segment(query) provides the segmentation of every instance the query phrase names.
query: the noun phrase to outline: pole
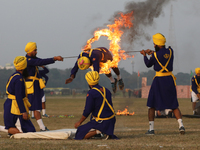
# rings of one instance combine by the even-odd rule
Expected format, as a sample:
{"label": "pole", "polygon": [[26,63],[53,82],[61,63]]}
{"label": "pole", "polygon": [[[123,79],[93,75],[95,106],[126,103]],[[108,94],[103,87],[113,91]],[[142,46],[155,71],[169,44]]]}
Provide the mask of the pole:
{"label": "pole", "polygon": [[123,53],[128,53],[137,52],[141,52],[139,51],[126,51]]}
{"label": "pole", "polygon": [[69,57],[62,57],[65,58],[77,58],[79,56],[71,56]]}

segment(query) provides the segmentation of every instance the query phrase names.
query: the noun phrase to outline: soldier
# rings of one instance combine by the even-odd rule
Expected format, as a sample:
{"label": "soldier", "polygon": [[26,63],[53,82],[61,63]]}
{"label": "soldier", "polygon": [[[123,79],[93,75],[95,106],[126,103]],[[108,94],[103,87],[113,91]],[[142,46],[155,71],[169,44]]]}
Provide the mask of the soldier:
{"label": "soldier", "polygon": [[48,131],[48,128],[44,126],[43,122],[41,118],[40,110],[42,110],[42,100],[41,102],[42,96],[43,96],[41,91],[45,86],[41,75],[38,70],[38,66],[41,66],[55,63],[55,61],[63,61],[63,59],[61,56],[57,56],[50,58],[43,59],[36,57],[37,53],[37,46],[35,42],[29,42],[25,47],[25,52],[28,54],[26,55],[27,61],[27,68],[29,75],[29,76],[26,80],[27,89],[28,93],[28,97],[31,104],[30,110],[33,111],[34,111],[34,116],[40,128],[40,131]]}
{"label": "soldier", "polygon": [[[98,47],[100,48],[90,49],[84,50],[78,57],[78,59],[75,64],[71,71],[71,73],[70,78],[67,79],[65,83],[67,84],[71,82],[72,82],[75,77],[78,70],[78,69],[85,70],[89,68],[91,66],[93,66],[95,72],[96,71],[99,73],[102,63],[106,63],[108,60],[112,61],[113,59],[111,54],[108,49],[107,49],[104,47]],[[115,73],[117,75],[117,79],[112,77],[112,75],[113,74],[109,73],[104,74],[110,79],[112,87],[113,92],[115,93],[117,89],[117,82],[119,82],[119,86],[120,90],[123,90],[124,86],[124,84],[119,71],[118,67],[113,67],[112,69]]]}
{"label": "soldier", "polygon": [[[179,130],[181,134],[185,134],[185,129],[182,122],[181,113],[178,107],[179,106],[177,98],[176,87],[175,77],[172,72],[173,70],[173,57],[174,59],[173,51],[171,47],[167,48],[165,48],[165,44],[166,40],[164,36],[162,34],[158,33],[154,35],[153,36],[153,40],[155,51],[155,52],[149,49],[145,51],[143,49],[140,53],[144,56],[144,60],[145,64],[148,68],[153,66],[156,73],[152,84],[149,93],[147,104],[148,108],[149,126],[150,128],[146,134],[151,135],[155,134],[154,133],[154,126],[155,110],[157,110],[172,109],[175,116],[179,124]],[[147,58],[146,54],[147,54],[151,55],[150,59]]]}
{"label": "soldier", "polygon": [[[35,128],[29,118],[30,118],[29,113],[28,115],[30,104],[28,100],[25,85],[25,80],[28,76],[27,67],[27,62],[26,57],[22,56],[17,56],[14,60],[14,65],[16,69],[16,72],[11,75],[7,83],[6,88],[6,93],[8,94],[8,98],[6,100],[4,104],[4,119],[5,129],[8,129],[8,133],[11,135],[13,134],[20,133],[20,130],[25,133],[28,132],[35,132]],[[18,121],[22,129],[18,129],[16,125]]]}
{"label": "soldier", "polygon": [[[107,135],[107,138],[117,139],[117,138],[113,133],[116,120],[115,116],[115,112],[113,108],[111,93],[109,90],[104,87],[103,87],[98,84],[100,77],[99,78],[99,73],[96,71],[89,71],[85,76],[86,79],[88,84],[91,89],[91,90],[88,91],[86,101],[85,108],[82,115],[81,119],[77,122],[75,124],[75,128],[78,128],[75,137],[75,139],[87,139],[92,137],[96,135],[97,134],[103,133]],[[92,114],[91,119],[87,124],[81,125],[84,121],[90,114],[91,112]]]}

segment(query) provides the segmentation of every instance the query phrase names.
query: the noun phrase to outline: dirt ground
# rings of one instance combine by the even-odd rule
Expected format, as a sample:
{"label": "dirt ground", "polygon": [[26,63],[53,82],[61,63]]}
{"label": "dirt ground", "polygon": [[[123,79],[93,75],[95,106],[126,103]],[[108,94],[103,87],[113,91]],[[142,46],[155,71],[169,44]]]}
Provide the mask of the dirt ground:
{"label": "dirt ground", "polygon": [[[115,135],[119,137],[119,140],[104,140],[100,139],[78,140],[55,140],[33,139],[9,139],[6,134],[8,133],[0,132],[0,149],[21,149],[19,150],[28,149],[32,150],[39,149],[57,149],[61,150],[70,149],[82,149],[127,149],[167,149],[165,150],[174,149],[178,150],[189,149],[195,150],[200,148],[200,118],[193,118],[183,117],[183,123],[185,127],[186,131],[185,135],[180,135],[178,129],[178,124],[175,118],[155,118],[155,135],[151,136],[145,135],[145,132],[149,129],[146,103],[146,99],[136,98],[130,98],[116,97],[112,99],[115,111],[120,110],[124,110],[124,108],[127,108],[129,112],[133,112],[136,113],[132,116],[116,116]],[[46,111],[50,118],[43,119],[44,124],[51,130],[62,129],[68,129],[74,128],[74,123],[79,120],[82,114],[84,108],[85,100],[83,97],[79,98],[51,97],[47,97],[46,105],[47,109]],[[192,115],[192,105],[189,99],[179,99],[180,109],[183,115],[188,114]],[[0,125],[4,125],[3,118],[3,104],[6,99],[0,99]],[[31,119],[37,131],[40,131],[35,119]],[[84,123],[85,123],[89,120],[87,119]]]}

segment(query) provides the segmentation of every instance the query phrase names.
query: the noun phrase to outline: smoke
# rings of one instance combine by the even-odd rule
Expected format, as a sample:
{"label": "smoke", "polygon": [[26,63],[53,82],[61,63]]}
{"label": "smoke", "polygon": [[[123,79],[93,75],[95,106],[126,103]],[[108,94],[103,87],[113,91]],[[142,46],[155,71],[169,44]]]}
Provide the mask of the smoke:
{"label": "smoke", "polygon": [[[170,0],[145,0],[147,1],[139,2],[130,2],[126,4],[124,14],[129,13],[133,11],[133,18],[134,16],[133,23],[133,27],[129,29],[130,28],[126,28],[120,29],[124,32],[123,39],[122,38],[124,44],[124,42],[126,43],[130,46],[129,47],[133,46],[135,42],[137,42],[142,38],[143,38],[148,41],[151,40],[151,35],[147,34],[144,29],[149,26],[152,26],[154,23],[155,18],[158,18],[163,12],[162,10],[164,6],[170,2]],[[118,17],[119,16],[119,12],[116,12],[110,20],[108,21],[113,22],[114,22],[114,18]],[[143,45],[143,42],[139,42],[140,45]]]}

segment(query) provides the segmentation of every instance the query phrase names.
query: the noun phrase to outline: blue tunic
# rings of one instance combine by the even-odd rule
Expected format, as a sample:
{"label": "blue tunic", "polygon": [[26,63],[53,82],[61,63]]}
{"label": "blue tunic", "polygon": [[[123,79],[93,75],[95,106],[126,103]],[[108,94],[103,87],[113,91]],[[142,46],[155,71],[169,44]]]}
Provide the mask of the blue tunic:
{"label": "blue tunic", "polygon": [[[41,90],[43,89],[40,89],[39,82],[40,81],[36,80],[34,82],[34,92],[33,94],[29,94],[28,97],[29,100],[31,104],[30,110],[32,111],[37,110],[41,110],[42,108],[42,100],[41,102],[42,96],[43,96]],[[26,55],[27,59],[27,69],[30,76],[35,76],[36,68],[36,67],[46,65],[51,64],[55,62],[53,58],[42,59],[35,57],[37,58],[31,58],[30,56]],[[37,73],[37,78],[42,78],[42,77],[40,73]],[[27,81],[32,81],[31,79],[27,79]]]}
{"label": "blue tunic", "polygon": [[197,94],[200,92],[197,91],[197,87],[198,87],[195,81],[195,77],[196,79],[198,84],[200,84],[200,76],[199,78],[196,74],[194,79],[194,76],[191,81],[192,81],[192,91]]}
{"label": "blue tunic", "polygon": [[[96,129],[106,134],[111,136],[113,139],[117,139],[117,137],[113,134],[115,125],[116,119],[115,117],[111,119],[98,122],[97,122],[91,118],[94,118],[92,116],[98,117],[97,116],[99,110],[103,101],[103,97],[102,96],[97,90],[93,89],[92,88],[89,92],[88,90],[86,101],[85,108],[83,112],[83,117],[84,115],[87,118],[91,113],[91,117],[90,121],[87,123],[78,127],[75,137],[75,139],[79,140],[84,138],[87,133],[92,129]],[[100,116],[100,118],[105,118],[109,117],[113,115],[113,113],[107,104],[106,102]],[[111,93],[108,89],[104,88],[106,89],[106,97],[110,105],[113,106],[112,102]],[[101,91],[102,91],[102,87],[98,85],[93,86],[95,87]]]}
{"label": "blue tunic", "polygon": [[[8,129],[12,127],[16,127],[15,125],[18,118],[19,118],[21,126],[22,131],[25,132],[35,132],[35,129],[31,121],[29,120],[24,120],[22,115],[17,115],[11,114],[11,109],[12,99],[7,98],[4,104],[4,119],[5,129]],[[16,99],[20,112],[21,113],[27,112],[26,111],[24,104],[23,99],[25,96],[25,84],[23,78],[23,77],[19,72],[15,72],[12,76],[16,74],[20,74],[15,76],[14,76],[10,82],[10,83],[7,88],[7,90],[10,94],[15,95]]]}
{"label": "blue tunic", "polygon": [[[170,109],[174,109],[178,108],[178,104],[177,95],[175,84],[172,76],[171,75],[169,76],[155,77],[151,86],[148,97],[147,104],[148,107],[154,108],[157,110]],[[165,56],[170,54],[170,53],[169,49],[170,47],[172,54],[172,55],[168,65],[166,68],[167,68],[169,72],[173,71],[173,62],[174,54],[173,56],[173,51],[170,46],[167,50],[166,48],[161,48],[157,53],[156,51],[157,57],[158,59],[164,67],[167,62],[167,60]],[[160,71],[162,68],[157,61],[154,54],[152,54],[149,60],[146,55],[145,57],[144,55],[144,61],[147,67],[151,67],[153,66],[155,71]],[[165,72],[166,72],[166,70],[162,71]]]}
{"label": "blue tunic", "polygon": [[[100,70],[100,62],[104,63],[108,61],[109,60],[111,60],[112,62],[113,59],[111,54],[107,48],[103,47],[99,47],[95,49],[94,48],[90,57],[89,56],[89,52],[84,52],[83,51],[82,56],[84,56],[90,59],[91,65],[93,66],[94,70],[95,71],[99,72]],[[73,74],[75,77],[76,75],[76,74],[79,68],[77,62],[80,57],[80,55],[79,55],[77,60],[74,66],[71,71],[71,75],[70,76]],[[97,50],[98,49],[100,50]]]}

